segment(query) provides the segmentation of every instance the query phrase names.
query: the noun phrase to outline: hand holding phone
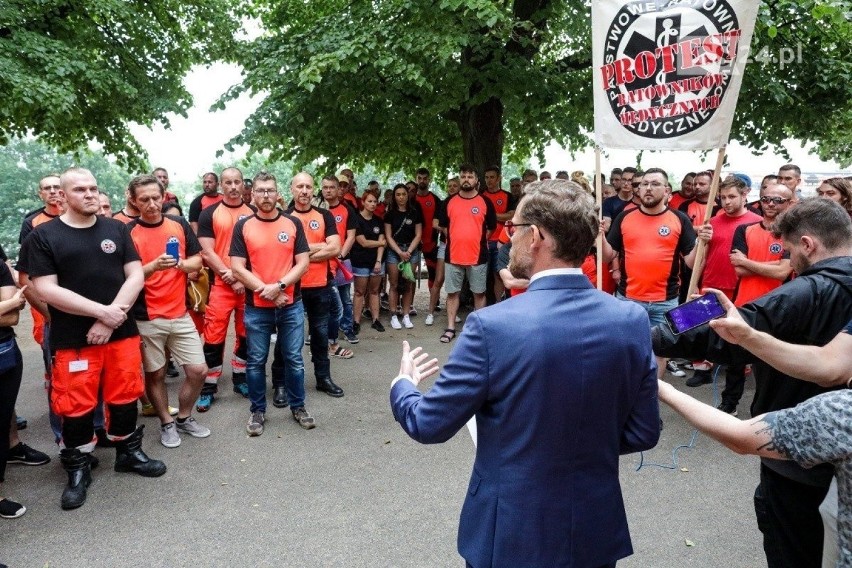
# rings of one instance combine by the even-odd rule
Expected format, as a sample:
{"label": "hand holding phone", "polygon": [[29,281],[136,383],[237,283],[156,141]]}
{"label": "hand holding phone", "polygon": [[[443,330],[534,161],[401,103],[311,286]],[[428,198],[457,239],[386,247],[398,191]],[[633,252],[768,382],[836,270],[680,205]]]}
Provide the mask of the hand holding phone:
{"label": "hand holding phone", "polygon": [[674,334],[680,334],[700,326],[714,319],[724,316],[726,311],[712,291],[674,308],[665,313],[667,323]]}
{"label": "hand holding phone", "polygon": [[166,254],[173,257],[176,262],[180,260],[179,246],[180,244],[178,240],[173,237],[167,241],[166,246]]}

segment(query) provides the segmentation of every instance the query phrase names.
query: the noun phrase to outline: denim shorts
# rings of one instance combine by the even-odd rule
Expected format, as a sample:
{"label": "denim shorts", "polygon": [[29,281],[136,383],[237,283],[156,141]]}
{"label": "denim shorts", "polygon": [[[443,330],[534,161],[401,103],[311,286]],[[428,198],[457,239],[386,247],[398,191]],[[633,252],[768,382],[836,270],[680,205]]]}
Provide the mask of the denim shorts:
{"label": "denim shorts", "polygon": [[[402,261],[391,248],[387,246],[386,253],[386,264],[398,264]],[[413,268],[420,264],[421,256],[419,249],[412,252],[410,260]],[[399,248],[402,250],[406,250],[409,244],[404,244],[398,243]]]}
{"label": "denim shorts", "polygon": [[352,266],[352,271],[355,277],[383,276],[385,273],[385,265],[383,262],[379,273],[374,273],[372,268],[364,268]]}

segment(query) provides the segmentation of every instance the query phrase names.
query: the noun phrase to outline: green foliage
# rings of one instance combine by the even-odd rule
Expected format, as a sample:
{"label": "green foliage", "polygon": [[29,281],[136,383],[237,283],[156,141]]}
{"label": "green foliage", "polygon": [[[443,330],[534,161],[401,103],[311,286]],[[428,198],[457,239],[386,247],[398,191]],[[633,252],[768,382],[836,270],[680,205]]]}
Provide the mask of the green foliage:
{"label": "green foliage", "polygon": [[124,202],[124,191],[132,175],[100,153],[87,152],[77,156],[69,154],[61,154],[40,142],[17,140],[0,149],[0,191],[4,204],[4,213],[0,217],[0,243],[9,258],[15,258],[18,250],[18,238],[22,221],[27,213],[39,208],[43,205],[38,195],[38,182],[48,174],[59,173],[72,166],[79,166],[92,170],[101,191],[110,197],[114,210],[118,210]]}
{"label": "green foliage", "polygon": [[0,144],[31,134],[63,152],[84,150],[92,140],[100,141],[106,153],[114,155],[123,163],[136,169],[147,170],[144,151],[129,131],[130,122],[148,126],[158,122],[168,125],[170,112],[184,117],[193,100],[181,82],[192,65],[210,62],[224,56],[231,45],[231,30],[236,28],[230,9],[230,0],[157,0],[130,2],[119,0],[86,0],[70,3],[64,0],[4,0],[0,5],[0,134]]}
{"label": "green foliage", "polygon": [[[245,68],[243,82],[227,91],[218,105],[247,92],[265,97],[230,147],[242,144],[300,164],[324,160],[331,169],[345,163],[358,167],[369,163],[386,172],[429,165],[438,180],[471,153],[464,134],[479,127],[469,111],[493,99],[498,102],[494,119],[505,140],[475,140],[477,144],[495,143],[511,163],[522,163],[532,156],[543,157],[544,148],[553,140],[573,151],[589,146],[593,119],[590,16],[588,2],[541,0],[441,0],[434,2],[379,0],[371,2],[254,0],[244,13],[259,20],[266,31],[254,40],[241,42],[234,57]],[[791,137],[815,142],[819,156],[852,163],[852,135],[848,134],[852,110],[852,35],[849,0],[779,0],[761,5],[752,54],[769,53],[762,61],[755,59],[747,70],[732,137],[758,150],[783,151],[782,141]],[[782,49],[794,52],[795,59],[781,68]]]}

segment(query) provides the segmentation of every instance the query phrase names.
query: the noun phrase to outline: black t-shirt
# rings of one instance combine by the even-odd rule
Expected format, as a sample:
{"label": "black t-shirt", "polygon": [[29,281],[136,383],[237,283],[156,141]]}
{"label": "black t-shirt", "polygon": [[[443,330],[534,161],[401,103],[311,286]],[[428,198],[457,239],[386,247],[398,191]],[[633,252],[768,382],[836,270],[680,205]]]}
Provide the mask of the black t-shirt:
{"label": "black t-shirt", "polygon": [[378,248],[366,248],[360,245],[357,238],[358,235],[363,235],[366,240],[371,241],[378,241],[383,232],[383,220],[375,215],[369,220],[365,219],[361,214],[356,214],[354,217],[356,233],[356,240],[352,247],[349,258],[353,267],[364,268],[373,268],[377,260]]}
{"label": "black t-shirt", "polygon": [[[41,276],[56,275],[60,286],[101,304],[110,305],[125,282],[124,265],[140,259],[127,226],[118,220],[97,216],[95,224],[87,228],[73,228],[60,220],[37,226],[23,244],[20,252],[19,269],[33,278]],[[87,346],[86,334],[95,322],[94,318],[69,314],[49,305],[51,320],[51,349],[79,348]],[[110,342],[138,335],[136,321],[131,316],[111,334]]]}
{"label": "black t-shirt", "polygon": [[2,247],[2,245],[0,245],[0,262],[1,262],[5,263],[8,259],[8,257]]}
{"label": "black t-shirt", "polygon": [[391,235],[397,244],[410,244],[415,237],[415,225],[424,223],[420,208],[411,203],[405,212],[401,212],[396,210],[389,210],[385,213],[384,220],[384,225],[391,225]]}
{"label": "black t-shirt", "polygon": [[[5,262],[0,262],[0,287],[16,286],[10,270]],[[8,326],[0,327],[0,342],[5,342],[15,336],[13,328]],[[1,247],[0,251],[2,251]]]}

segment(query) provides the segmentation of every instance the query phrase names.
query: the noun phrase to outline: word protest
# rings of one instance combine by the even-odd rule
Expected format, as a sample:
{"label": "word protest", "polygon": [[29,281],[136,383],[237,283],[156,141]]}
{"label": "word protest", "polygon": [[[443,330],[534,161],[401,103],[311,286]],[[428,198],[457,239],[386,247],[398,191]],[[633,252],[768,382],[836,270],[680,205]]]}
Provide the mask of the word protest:
{"label": "word protest", "polygon": [[757,3],[740,0],[668,0],[646,1],[598,0],[592,3],[595,124],[596,143],[601,147],[631,149],[703,150],[721,147],[727,143],[747,58],[757,12]]}

